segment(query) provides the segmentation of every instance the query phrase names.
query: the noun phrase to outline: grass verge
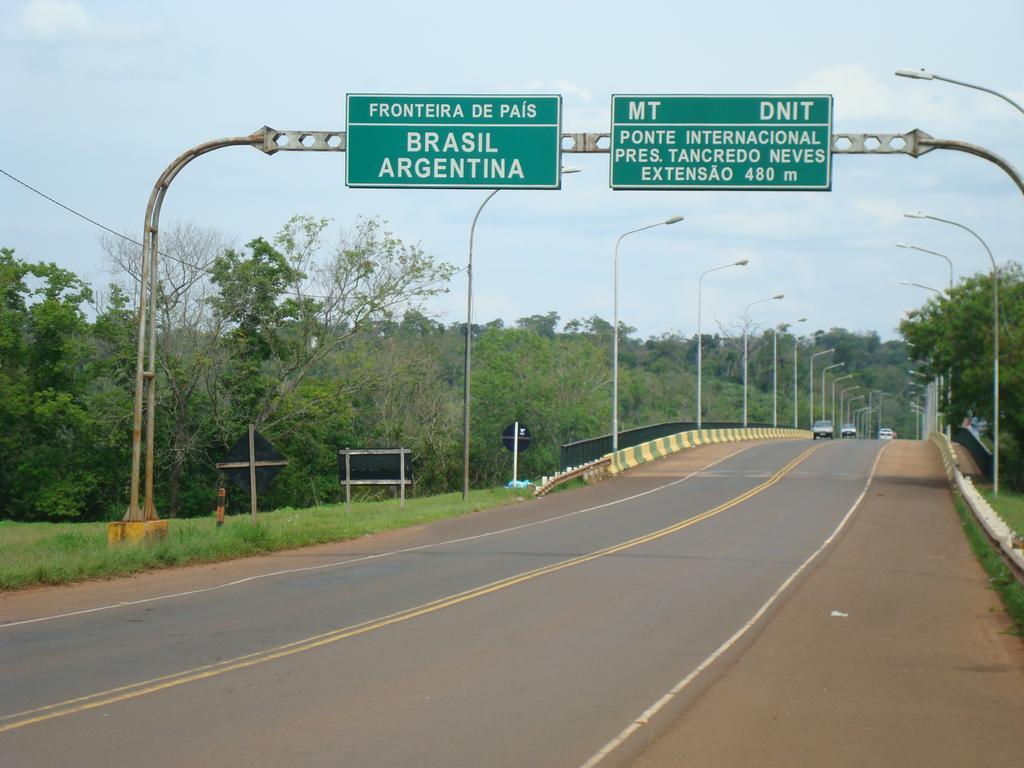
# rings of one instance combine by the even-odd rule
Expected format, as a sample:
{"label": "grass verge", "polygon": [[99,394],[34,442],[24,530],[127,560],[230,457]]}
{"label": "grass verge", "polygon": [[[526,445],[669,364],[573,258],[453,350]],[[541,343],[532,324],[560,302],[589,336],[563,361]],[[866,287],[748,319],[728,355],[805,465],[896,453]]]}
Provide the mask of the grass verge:
{"label": "grass verge", "polygon": [[1019,535],[1024,535],[1024,495],[1003,489],[998,496],[994,497],[988,488],[979,488],[982,494],[1003,520]]}
{"label": "grass verge", "polygon": [[1024,636],[1024,585],[1018,582],[976,519],[966,503],[958,494],[954,494],[954,503],[971,548],[987,574],[992,587],[1000,596],[1013,624],[1013,633],[1019,636]]}
{"label": "grass verge", "polygon": [[171,520],[168,538],[159,542],[108,547],[106,540],[106,523],[24,523],[0,520],[0,591],[127,575],[147,570],[225,560],[341,540],[453,517],[506,504],[530,496],[529,492],[498,488],[472,491],[465,502],[459,493],[407,500],[403,510],[397,500],[353,502],[349,510],[344,504],[301,509],[287,508],[260,514],[258,524],[252,525],[247,514],[228,517],[218,530],[212,517]]}

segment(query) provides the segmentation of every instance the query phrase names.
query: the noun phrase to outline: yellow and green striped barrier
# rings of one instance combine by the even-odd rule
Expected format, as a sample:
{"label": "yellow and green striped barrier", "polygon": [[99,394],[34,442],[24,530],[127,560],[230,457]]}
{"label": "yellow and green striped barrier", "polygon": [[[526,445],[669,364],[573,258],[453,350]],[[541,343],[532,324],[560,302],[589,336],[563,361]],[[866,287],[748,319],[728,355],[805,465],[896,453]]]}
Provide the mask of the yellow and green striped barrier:
{"label": "yellow and green striped barrier", "polygon": [[609,473],[615,475],[625,470],[680,451],[702,445],[752,440],[773,439],[807,439],[812,437],[812,433],[807,430],[780,428],[721,428],[685,431],[617,451],[608,455],[610,460]]}

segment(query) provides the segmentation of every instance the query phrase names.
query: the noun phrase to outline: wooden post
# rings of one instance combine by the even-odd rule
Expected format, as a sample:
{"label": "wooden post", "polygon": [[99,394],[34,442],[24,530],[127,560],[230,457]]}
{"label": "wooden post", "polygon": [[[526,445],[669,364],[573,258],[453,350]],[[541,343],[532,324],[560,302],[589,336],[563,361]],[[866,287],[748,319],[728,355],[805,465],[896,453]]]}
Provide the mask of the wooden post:
{"label": "wooden post", "polygon": [[405,463],[404,459],[405,455],[405,448],[399,448],[400,464],[400,508],[404,509],[405,495]]}
{"label": "wooden post", "polygon": [[345,488],[346,496],[346,505],[347,509],[350,509],[351,501],[351,476],[350,453],[350,449],[346,447],[345,449],[345,468],[346,484]]}
{"label": "wooden post", "polygon": [[226,494],[226,488],[222,483],[218,489],[218,501],[216,513],[216,526],[220,527],[224,524]]}
{"label": "wooden post", "polygon": [[248,431],[249,461],[250,494],[251,508],[251,521],[255,524],[257,521],[257,501],[256,478],[256,466],[254,437],[255,431],[254,424],[249,424]]}

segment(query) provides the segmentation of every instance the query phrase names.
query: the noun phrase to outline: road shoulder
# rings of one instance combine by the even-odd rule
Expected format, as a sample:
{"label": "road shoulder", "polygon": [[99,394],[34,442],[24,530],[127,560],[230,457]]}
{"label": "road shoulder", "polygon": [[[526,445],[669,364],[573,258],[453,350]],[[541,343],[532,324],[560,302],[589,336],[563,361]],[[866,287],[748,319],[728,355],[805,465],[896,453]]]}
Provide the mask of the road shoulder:
{"label": "road shoulder", "polygon": [[1024,643],[1007,633],[1010,624],[963,536],[934,446],[914,441],[897,441],[884,453],[875,478],[847,531],[788,599],[734,665],[634,762],[638,768],[741,765],[774,766],[853,766],[876,765],[939,766],[1021,764],[1021,725],[1024,721]]}

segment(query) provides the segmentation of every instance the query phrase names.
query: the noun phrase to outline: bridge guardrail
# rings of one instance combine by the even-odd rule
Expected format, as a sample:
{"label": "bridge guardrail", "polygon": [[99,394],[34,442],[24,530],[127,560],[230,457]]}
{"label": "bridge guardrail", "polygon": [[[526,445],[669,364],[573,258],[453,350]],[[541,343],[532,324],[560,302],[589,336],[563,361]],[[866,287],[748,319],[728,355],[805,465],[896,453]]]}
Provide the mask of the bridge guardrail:
{"label": "bridge guardrail", "polygon": [[741,428],[687,430],[628,447],[560,473],[552,477],[543,478],[541,484],[535,491],[535,495],[541,496],[561,484],[580,477],[590,480],[616,475],[628,469],[682,450],[702,445],[746,440],[787,438],[794,439],[807,439],[812,437],[811,431],[768,427],[756,428]]}
{"label": "bridge guardrail", "polygon": [[[609,454],[613,448],[611,434],[590,438],[560,445],[560,472],[589,463]],[[625,430],[619,432],[619,449],[633,447],[642,443],[679,433],[697,429],[696,421],[671,421]],[[742,428],[742,423],[723,421],[703,421],[702,429]],[[747,423],[750,428],[771,428],[771,425],[764,423]]]}
{"label": "bridge guardrail", "polygon": [[977,489],[970,477],[965,476],[960,472],[957,460],[950,439],[941,433],[932,433],[929,439],[938,447],[947,475],[951,482],[958,490],[977,520],[1015,566],[1020,573],[1024,573],[1024,550],[1020,549],[1024,543],[999,515]]}

